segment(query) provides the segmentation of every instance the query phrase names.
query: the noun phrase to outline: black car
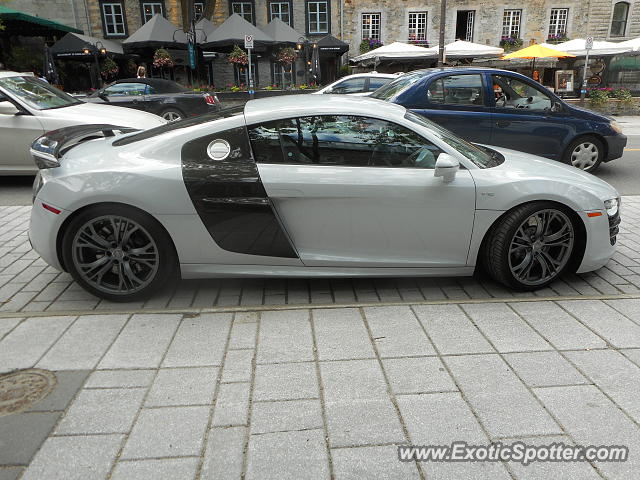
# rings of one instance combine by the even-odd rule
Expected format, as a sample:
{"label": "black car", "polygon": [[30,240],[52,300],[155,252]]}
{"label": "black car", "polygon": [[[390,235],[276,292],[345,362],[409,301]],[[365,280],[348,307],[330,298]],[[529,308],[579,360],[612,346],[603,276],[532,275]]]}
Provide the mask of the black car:
{"label": "black car", "polygon": [[131,78],[119,80],[91,94],[86,100],[93,103],[108,103],[112,105],[134,108],[156,114],[170,121],[176,121],[181,119],[219,110],[221,105],[216,95],[211,93],[191,91],[173,81],[156,78]]}

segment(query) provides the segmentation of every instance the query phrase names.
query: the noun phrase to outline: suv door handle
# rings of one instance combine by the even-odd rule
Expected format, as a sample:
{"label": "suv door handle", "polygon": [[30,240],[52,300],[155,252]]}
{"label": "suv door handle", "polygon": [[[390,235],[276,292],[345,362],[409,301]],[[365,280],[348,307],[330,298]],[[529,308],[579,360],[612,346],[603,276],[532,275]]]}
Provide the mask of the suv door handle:
{"label": "suv door handle", "polygon": [[500,120],[496,122],[496,124],[497,126],[502,128],[507,127],[511,124],[510,123],[509,121]]}

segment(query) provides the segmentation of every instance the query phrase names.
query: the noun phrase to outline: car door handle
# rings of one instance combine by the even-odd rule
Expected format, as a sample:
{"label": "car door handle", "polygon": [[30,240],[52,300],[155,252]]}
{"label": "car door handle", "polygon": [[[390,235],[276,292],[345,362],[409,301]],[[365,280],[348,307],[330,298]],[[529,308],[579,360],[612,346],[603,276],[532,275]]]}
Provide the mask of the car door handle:
{"label": "car door handle", "polygon": [[500,120],[496,122],[496,125],[499,127],[504,128],[509,126],[511,122],[507,121]]}

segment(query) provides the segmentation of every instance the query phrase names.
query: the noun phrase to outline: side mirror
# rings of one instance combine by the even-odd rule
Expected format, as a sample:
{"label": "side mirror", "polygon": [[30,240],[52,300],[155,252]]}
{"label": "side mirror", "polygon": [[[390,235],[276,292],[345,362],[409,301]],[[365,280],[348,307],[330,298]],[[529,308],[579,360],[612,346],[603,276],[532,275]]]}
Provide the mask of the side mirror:
{"label": "side mirror", "polygon": [[437,158],[435,166],[434,177],[442,177],[445,184],[453,181],[455,177],[460,165],[458,160],[452,156],[446,153],[441,153]]}
{"label": "side mirror", "polygon": [[551,107],[551,112],[558,113],[563,111],[563,107],[561,103],[559,102],[554,102],[552,106]]}
{"label": "side mirror", "polygon": [[0,102],[7,102],[9,101],[7,97],[2,94],[0,94]]}

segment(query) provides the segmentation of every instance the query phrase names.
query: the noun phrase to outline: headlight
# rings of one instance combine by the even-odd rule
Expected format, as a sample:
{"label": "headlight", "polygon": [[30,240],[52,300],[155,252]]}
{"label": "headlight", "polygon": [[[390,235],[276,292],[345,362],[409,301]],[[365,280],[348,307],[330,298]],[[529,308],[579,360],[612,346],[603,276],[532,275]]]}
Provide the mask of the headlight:
{"label": "headlight", "polygon": [[610,126],[616,133],[621,134],[623,133],[621,126],[615,121],[611,121],[610,124]]}
{"label": "headlight", "polygon": [[619,210],[620,200],[617,198],[612,198],[614,199],[605,200],[604,204],[606,210],[609,217],[613,217],[617,214]]}

